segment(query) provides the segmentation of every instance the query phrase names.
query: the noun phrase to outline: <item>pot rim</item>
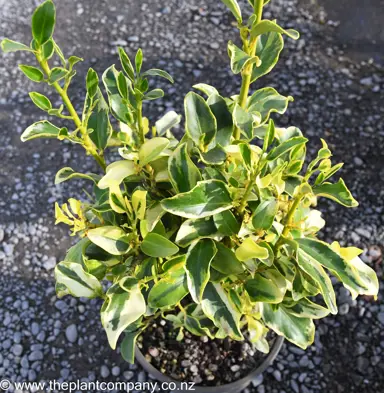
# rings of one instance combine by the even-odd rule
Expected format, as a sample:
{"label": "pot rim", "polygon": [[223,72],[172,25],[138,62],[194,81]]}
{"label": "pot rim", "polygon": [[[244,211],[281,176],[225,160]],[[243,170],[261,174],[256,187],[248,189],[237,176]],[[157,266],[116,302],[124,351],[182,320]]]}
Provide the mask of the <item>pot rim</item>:
{"label": "pot rim", "polygon": [[[217,392],[221,388],[225,388],[225,391],[239,391],[247,387],[251,382],[254,379],[265,371],[273,362],[277,356],[284,342],[284,337],[278,336],[277,337],[269,353],[262,363],[247,375],[238,380],[225,385],[215,386],[204,386],[196,385],[196,391],[203,393],[208,393]],[[160,382],[174,382],[179,388],[182,382],[173,379],[162,373],[149,362],[147,360],[136,344],[135,351],[135,358],[150,375]]]}

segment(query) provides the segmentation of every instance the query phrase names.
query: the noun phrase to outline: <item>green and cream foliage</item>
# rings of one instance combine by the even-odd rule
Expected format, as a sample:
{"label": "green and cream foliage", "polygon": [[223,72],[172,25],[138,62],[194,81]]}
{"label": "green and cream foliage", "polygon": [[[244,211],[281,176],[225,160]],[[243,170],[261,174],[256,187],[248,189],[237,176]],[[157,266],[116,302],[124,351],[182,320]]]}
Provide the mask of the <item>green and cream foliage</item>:
{"label": "green and cream foliage", "polygon": [[[56,221],[67,223],[80,238],[56,268],[57,294],[104,299],[100,319],[113,349],[122,335],[122,355],[129,361],[133,361],[133,349],[137,338],[153,319],[161,316],[172,322],[182,338],[185,330],[197,335],[242,340],[248,335],[258,350],[268,351],[267,333],[270,329],[304,349],[313,342],[315,330],[313,320],[337,313],[336,297],[330,276],[334,277],[355,295],[377,296],[378,284],[374,271],[359,259],[360,250],[322,242],[315,237],[325,223],[316,207],[318,199],[327,198],[352,209],[358,205],[343,181],[332,179],[343,164],[332,164],[332,154],[324,140],[316,158],[304,166],[307,140],[297,127],[279,128],[272,119],[275,113],[284,114],[293,98],[279,94],[274,88],[266,87],[249,94],[251,84],[274,68],[284,44],[283,34],[295,40],[300,37],[296,31],[279,27],[277,21],[262,20],[263,0],[249,1],[251,15],[246,19],[236,0],[222,0],[237,19],[242,45],[228,44],[232,72],[243,77],[240,95],[224,98],[215,87],[200,83],[185,98],[185,132],[180,141],[173,129],[181,123],[181,116],[170,111],[160,119],[151,121],[143,115],[143,103],[164,96],[162,89],[149,87],[158,76],[174,83],[169,73],[158,69],[143,70],[143,54],[140,49],[132,61],[123,48],[119,48],[120,65],[108,68],[100,77],[92,68],[87,74],[84,107],[80,116],[74,108],[68,95],[68,87],[76,72],[73,66],[83,59],[73,56],[67,59],[53,38],[55,23],[55,5],[49,0],[37,7],[32,20],[33,41],[29,46],[6,39],[1,43],[4,52],[27,51],[36,57],[37,66],[20,66],[22,72],[36,83],[48,83],[62,97],[63,105],[53,109],[50,99],[37,92],[30,93],[32,101],[48,115],[73,122],[73,129],[63,128],[46,120],[30,125],[22,135],[22,141],[48,137],[80,144],[100,165],[100,173],[80,173],[78,168],[63,167],[56,176],[56,184],[79,177],[91,183],[94,191],[85,203],[72,199],[61,207],[56,205]],[[107,165],[105,158],[109,150],[119,152],[120,159]],[[50,67],[53,58],[60,60],[61,67]]]}

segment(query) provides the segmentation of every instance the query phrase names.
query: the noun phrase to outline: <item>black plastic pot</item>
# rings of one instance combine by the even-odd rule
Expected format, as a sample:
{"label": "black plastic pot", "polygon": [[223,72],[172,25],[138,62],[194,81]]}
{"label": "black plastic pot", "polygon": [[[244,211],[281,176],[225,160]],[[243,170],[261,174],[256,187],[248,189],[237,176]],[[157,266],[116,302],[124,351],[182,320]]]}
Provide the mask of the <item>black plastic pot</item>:
{"label": "black plastic pot", "polygon": [[272,364],[279,352],[285,339],[279,336],[275,341],[269,353],[261,365],[241,379],[235,382],[221,386],[207,387],[194,386],[193,390],[165,375],[158,370],[148,362],[138,347],[136,345],[135,353],[136,359],[144,369],[146,371],[154,378],[161,383],[165,382],[168,383],[174,383],[170,386],[174,392],[185,393],[193,391],[195,393],[239,393],[250,385],[251,381],[264,372],[266,368]]}

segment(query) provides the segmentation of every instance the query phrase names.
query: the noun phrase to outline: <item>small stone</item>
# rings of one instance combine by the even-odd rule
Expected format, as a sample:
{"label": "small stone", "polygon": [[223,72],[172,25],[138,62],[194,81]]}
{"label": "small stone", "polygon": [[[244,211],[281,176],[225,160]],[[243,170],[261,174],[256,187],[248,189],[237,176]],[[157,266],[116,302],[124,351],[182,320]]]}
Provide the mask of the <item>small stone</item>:
{"label": "small stone", "polygon": [[299,387],[296,381],[292,379],[291,382],[291,386],[295,393],[299,393]]}
{"label": "small stone", "polygon": [[37,336],[39,334],[40,330],[40,325],[38,323],[34,322],[33,322],[31,326],[31,331],[34,336]]}
{"label": "small stone", "polygon": [[115,46],[113,47],[120,46],[127,46],[128,44],[128,42],[124,40],[120,39],[115,41],[110,42],[111,46]]}
{"label": "small stone", "polygon": [[215,42],[211,42],[213,43],[210,43],[210,46],[211,48],[216,50],[220,48],[220,47],[219,43]]}
{"label": "small stone", "polygon": [[149,348],[148,352],[151,356],[156,358],[157,357],[159,356],[159,350],[157,348],[153,347]]}
{"label": "small stone", "polygon": [[185,368],[189,367],[191,365],[191,361],[189,360],[184,360],[181,362],[181,366]]}
{"label": "small stone", "polygon": [[364,163],[362,159],[358,157],[354,157],[354,159],[353,159],[356,166],[362,166]]}
{"label": "small stone", "polygon": [[114,366],[111,371],[113,376],[119,376],[120,374],[120,367],[116,366]]}
{"label": "small stone", "polygon": [[263,383],[263,375],[261,374],[259,375],[255,378],[252,380],[252,383],[253,387],[257,387]]}
{"label": "small stone", "polygon": [[70,370],[66,368],[65,368],[61,370],[60,373],[61,377],[65,380],[69,377],[70,373]]}
{"label": "small stone", "polygon": [[378,319],[383,326],[384,324],[384,312],[380,312],[379,314],[378,312]]}
{"label": "small stone", "polygon": [[275,370],[273,373],[274,378],[279,382],[280,382],[282,378],[281,373],[279,370]]}
{"label": "small stone", "polygon": [[308,356],[304,356],[300,359],[299,363],[300,367],[306,368],[307,366],[308,368],[309,362]]}
{"label": "small stone", "polygon": [[259,387],[258,385],[257,392],[258,393],[265,393],[265,389],[264,385],[260,385]]}
{"label": "small stone", "polygon": [[66,329],[65,333],[66,337],[69,342],[74,343],[77,341],[78,336],[77,327],[75,324],[70,324]]}
{"label": "small stone", "polygon": [[15,346],[14,344],[11,350],[12,352],[15,356],[21,356],[21,355],[23,352],[23,346],[19,344],[15,344]]}
{"label": "small stone", "polygon": [[346,304],[342,304],[339,308],[338,311],[340,315],[344,315],[348,314],[350,307],[348,303],[344,303]]}
{"label": "small stone", "polygon": [[192,365],[190,368],[190,371],[195,374],[198,372],[198,367],[196,365]]}
{"label": "small stone", "polygon": [[32,369],[28,371],[28,380],[31,381],[35,381],[37,377],[36,372]]}
{"label": "small stone", "polygon": [[357,359],[357,367],[358,371],[362,373],[363,375],[366,371],[366,370],[369,366],[369,360],[366,358],[362,356],[359,356]]}
{"label": "small stone", "polygon": [[21,363],[22,368],[27,369],[29,368],[29,362],[27,356],[23,356],[21,359],[20,365]]}
{"label": "small stone", "polygon": [[218,366],[217,364],[209,364],[208,369],[212,372],[217,372],[219,367]]}
{"label": "small stone", "polygon": [[40,351],[37,350],[32,352],[31,353],[28,358],[29,360],[33,362],[33,361],[42,360],[43,358],[43,353]]}
{"label": "small stone", "polygon": [[231,371],[235,373],[239,371],[241,367],[239,366],[241,365],[235,365],[231,366]]}
{"label": "small stone", "polygon": [[123,374],[123,378],[124,376],[125,380],[130,381],[134,376],[134,372],[132,371],[125,371]]}
{"label": "small stone", "polygon": [[130,36],[129,38],[128,36],[128,41],[133,42],[139,42],[139,37],[137,36]]}
{"label": "small stone", "polygon": [[365,77],[360,80],[360,84],[364,86],[371,86],[373,83],[372,77]]}
{"label": "small stone", "polygon": [[57,263],[57,261],[55,257],[49,257],[44,263],[43,261],[43,266],[46,270],[50,270],[54,269]]}
{"label": "small stone", "polygon": [[100,369],[100,373],[101,377],[105,379],[106,378],[110,375],[110,372],[107,366],[106,365],[102,365]]}
{"label": "small stone", "polygon": [[361,342],[357,342],[356,354],[357,355],[359,356],[365,353],[366,351],[366,347]]}

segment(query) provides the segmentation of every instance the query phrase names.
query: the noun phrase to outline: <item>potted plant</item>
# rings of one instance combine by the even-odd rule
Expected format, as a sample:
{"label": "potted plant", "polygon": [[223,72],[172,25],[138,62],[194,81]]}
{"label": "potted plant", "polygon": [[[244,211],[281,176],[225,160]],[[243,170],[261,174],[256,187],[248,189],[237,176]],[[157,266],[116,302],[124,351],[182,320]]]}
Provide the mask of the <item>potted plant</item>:
{"label": "potted plant", "polygon": [[[316,157],[304,166],[307,140],[297,127],[278,128],[270,117],[274,113],[284,114],[293,98],[281,95],[269,86],[250,93],[251,84],[273,69],[283,48],[283,34],[295,40],[300,36],[295,30],[282,28],[276,21],[262,19],[263,8],[269,0],[249,0],[250,18],[245,18],[236,0],[223,0],[237,20],[242,45],[228,44],[232,72],[242,78],[240,94],[223,98],[214,87],[204,84],[194,86],[202,95],[190,91],[185,98],[185,132],[180,140],[171,131],[182,119],[176,112],[169,112],[155,122],[143,115],[145,102],[163,97],[163,90],[149,88],[156,76],[174,82],[167,72],[157,69],[143,70],[143,52],[138,50],[133,63],[122,47],[118,49],[121,67],[110,66],[100,78],[92,68],[87,72],[84,106],[80,116],[75,109],[67,92],[80,57],[66,58],[53,37],[55,25],[55,5],[47,0],[36,9],[32,18],[32,41],[30,46],[7,39],[0,44],[5,52],[30,51],[38,64],[18,66],[27,77],[38,83],[47,83],[62,97],[63,105],[54,109],[49,98],[37,92],[30,92],[31,100],[50,116],[72,122],[70,128],[57,126],[47,120],[34,123],[23,132],[22,141],[40,138],[54,138],[79,144],[98,162],[100,173],[81,173],[70,167],[63,168],[56,175],[56,184],[75,178],[86,179],[94,189],[83,202],[73,198],[61,206],[55,205],[56,223],[67,223],[80,238],[55,269],[57,295],[104,299],[100,317],[110,345],[115,350],[121,337],[121,355],[129,362],[134,362],[135,354],[145,368],[162,381],[190,381],[217,388],[201,387],[199,391],[240,391],[273,360],[284,338],[304,349],[314,342],[315,320],[338,312],[335,294],[329,274],[342,283],[354,295],[377,296],[378,282],[375,272],[358,258],[362,250],[318,241],[317,234],[325,224],[320,212],[314,209],[319,198],[327,198],[347,207],[358,205],[342,179],[330,180],[343,166],[331,162],[332,154],[324,140]],[[106,151],[118,151],[120,159],[106,164]],[[61,65],[50,66],[55,58]]]}

